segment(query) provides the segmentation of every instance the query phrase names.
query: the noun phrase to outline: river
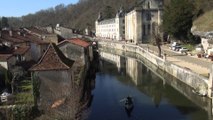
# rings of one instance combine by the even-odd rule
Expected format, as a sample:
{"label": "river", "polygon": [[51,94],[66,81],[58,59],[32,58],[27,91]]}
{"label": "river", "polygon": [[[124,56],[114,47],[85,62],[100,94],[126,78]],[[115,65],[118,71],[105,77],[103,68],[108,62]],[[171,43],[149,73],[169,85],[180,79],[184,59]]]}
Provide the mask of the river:
{"label": "river", "polygon": [[[193,93],[189,87],[184,84],[180,83],[176,81],[173,82],[173,78],[169,77],[167,79],[163,79],[153,71],[153,69],[147,67],[147,65],[140,61],[134,58],[128,57],[124,57],[117,55],[112,54],[114,53],[101,52],[100,54],[102,58],[100,62],[100,72],[96,73],[95,88],[92,92],[93,96],[91,105],[88,109],[88,117],[85,119],[92,120],[211,120],[211,105],[209,99],[197,95]],[[124,102],[121,100],[126,97],[130,95],[133,99],[134,108],[131,112],[127,112],[124,107]],[[187,92],[188,89],[191,92]],[[185,95],[182,93],[185,92]]]}

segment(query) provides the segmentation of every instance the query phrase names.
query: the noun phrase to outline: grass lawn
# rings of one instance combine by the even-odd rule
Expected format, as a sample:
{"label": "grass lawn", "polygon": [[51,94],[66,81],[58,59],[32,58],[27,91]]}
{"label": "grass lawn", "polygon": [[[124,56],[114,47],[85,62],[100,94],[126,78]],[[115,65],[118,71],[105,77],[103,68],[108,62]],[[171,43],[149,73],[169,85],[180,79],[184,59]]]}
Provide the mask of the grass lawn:
{"label": "grass lawn", "polygon": [[20,82],[18,86],[18,90],[21,91],[16,94],[15,95],[15,104],[33,104],[33,92],[31,80],[24,80]]}
{"label": "grass lawn", "polygon": [[195,50],[195,45],[189,44],[185,44],[181,46],[185,47],[190,51],[191,51]]}

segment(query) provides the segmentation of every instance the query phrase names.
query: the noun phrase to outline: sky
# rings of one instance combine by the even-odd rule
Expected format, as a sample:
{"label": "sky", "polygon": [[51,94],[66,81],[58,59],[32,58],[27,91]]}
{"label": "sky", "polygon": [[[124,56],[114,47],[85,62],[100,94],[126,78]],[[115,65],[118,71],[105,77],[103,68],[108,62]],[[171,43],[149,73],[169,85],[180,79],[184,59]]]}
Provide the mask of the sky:
{"label": "sky", "polygon": [[34,13],[38,11],[43,9],[47,9],[51,7],[55,7],[56,5],[61,4],[67,5],[72,3],[73,4],[77,3],[79,1],[77,0],[1,0],[0,12],[0,16],[10,17],[12,16],[16,17],[20,17],[24,15],[26,15],[30,13]]}

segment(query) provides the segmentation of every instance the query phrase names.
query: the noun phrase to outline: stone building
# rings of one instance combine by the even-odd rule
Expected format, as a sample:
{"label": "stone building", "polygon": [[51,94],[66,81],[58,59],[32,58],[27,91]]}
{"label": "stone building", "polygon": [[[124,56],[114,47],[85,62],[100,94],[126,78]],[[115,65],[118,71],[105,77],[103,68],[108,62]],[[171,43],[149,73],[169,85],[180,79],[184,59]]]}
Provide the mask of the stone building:
{"label": "stone building", "polygon": [[160,25],[162,21],[162,20],[163,0],[144,0],[139,4],[131,9],[130,10],[125,16],[125,38],[126,40],[136,44],[137,43],[142,43],[149,42],[152,37],[152,34],[158,32],[158,28]]}
{"label": "stone building", "polygon": [[61,24],[57,24],[54,30],[54,34],[55,32],[56,34],[61,36],[66,39],[73,38],[74,35],[72,34],[74,33],[73,29],[64,27],[62,26],[59,25]]}
{"label": "stone building", "polygon": [[109,19],[102,19],[102,16],[100,12],[98,19],[95,22],[96,33],[96,37],[105,38],[107,39],[120,40],[124,39],[125,35],[125,20],[124,16],[125,16],[123,9],[121,8],[117,13],[115,18]]}
{"label": "stone building", "polygon": [[90,43],[78,38],[73,38],[75,39],[67,40],[66,40],[60,43],[58,46],[60,49],[64,54],[67,58],[77,61],[80,61],[84,66],[85,64],[86,68],[89,68],[89,64],[93,59],[93,52],[92,45]]}
{"label": "stone building", "polygon": [[11,54],[0,54],[0,66],[7,70],[12,70],[13,69],[16,62],[16,61],[15,57]]}
{"label": "stone building", "polygon": [[31,28],[25,28],[23,29],[29,33],[29,34],[34,35],[38,37],[42,40],[46,42],[51,42],[57,44],[62,41],[65,39],[63,39],[59,36],[57,34],[51,33],[48,32],[47,28],[33,27],[29,27]]}
{"label": "stone building", "polygon": [[38,94],[34,97],[37,99],[35,99],[40,110],[48,111],[54,103],[54,102],[58,100],[65,99],[71,96],[71,92],[73,87],[74,77],[74,61],[66,58],[63,54],[55,44],[50,44],[48,48],[42,57],[39,62],[30,69],[32,73],[32,79],[34,84],[34,88],[37,88],[37,91],[34,91],[34,94]]}
{"label": "stone building", "polygon": [[14,55],[16,59],[16,63],[20,62],[29,61],[31,60],[30,46],[17,46],[19,47],[15,47],[15,49],[13,53],[13,55]]}

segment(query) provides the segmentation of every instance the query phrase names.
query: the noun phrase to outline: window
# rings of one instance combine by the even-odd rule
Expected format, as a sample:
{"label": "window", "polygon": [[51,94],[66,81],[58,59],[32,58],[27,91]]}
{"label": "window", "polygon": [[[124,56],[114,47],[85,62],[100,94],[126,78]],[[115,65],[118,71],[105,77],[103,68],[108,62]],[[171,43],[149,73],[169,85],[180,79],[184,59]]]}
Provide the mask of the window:
{"label": "window", "polygon": [[151,3],[151,2],[150,0],[147,4],[147,8],[150,9]]}
{"label": "window", "polygon": [[147,32],[149,32],[146,34],[150,35],[150,34],[151,30],[150,32],[151,28],[150,24],[148,24]]}
{"label": "window", "polygon": [[149,11],[147,14],[146,12],[146,17],[147,21],[150,21],[151,19],[151,13]]}
{"label": "window", "polygon": [[143,35],[145,35],[145,25],[143,25],[143,29],[142,32],[143,30]]}

